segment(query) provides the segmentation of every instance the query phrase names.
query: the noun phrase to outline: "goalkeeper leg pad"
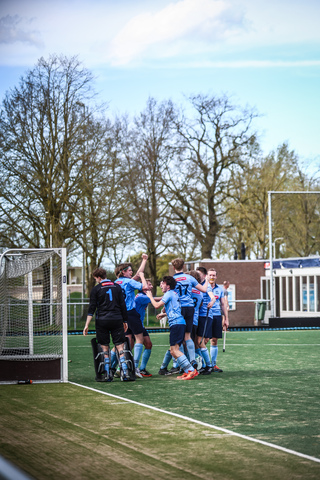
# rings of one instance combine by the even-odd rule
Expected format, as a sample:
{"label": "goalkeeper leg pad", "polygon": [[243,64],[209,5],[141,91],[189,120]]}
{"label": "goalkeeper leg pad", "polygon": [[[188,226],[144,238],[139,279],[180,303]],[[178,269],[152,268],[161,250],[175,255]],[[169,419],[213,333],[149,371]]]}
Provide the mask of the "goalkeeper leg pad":
{"label": "goalkeeper leg pad", "polygon": [[92,338],[91,342],[93,354],[95,372],[96,374],[96,381],[102,382],[105,381],[105,376],[104,357],[104,353],[101,346],[97,341],[96,338]]}
{"label": "goalkeeper leg pad", "polygon": [[[124,361],[126,366],[126,372],[123,372],[123,370],[121,367],[121,372],[120,376],[121,380],[124,380],[123,376],[125,375],[126,379],[127,380],[131,381],[135,381],[136,379],[135,370],[134,359],[130,346],[129,340],[126,336],[126,339],[124,343],[124,350],[119,353],[117,349],[117,355],[119,355],[119,357],[123,354]],[[119,359],[119,363],[121,366],[120,357]]]}

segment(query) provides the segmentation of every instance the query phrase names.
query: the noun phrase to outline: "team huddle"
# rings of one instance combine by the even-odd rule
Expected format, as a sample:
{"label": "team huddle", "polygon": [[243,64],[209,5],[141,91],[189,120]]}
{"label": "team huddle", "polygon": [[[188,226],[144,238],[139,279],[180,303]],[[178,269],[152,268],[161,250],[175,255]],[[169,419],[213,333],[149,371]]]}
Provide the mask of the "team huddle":
{"label": "team huddle", "polygon": [[[176,274],[165,276],[160,284],[164,296],[153,298],[152,293],[153,286],[150,280],[145,280],[144,271],[148,256],[143,253],[141,264],[135,276],[130,263],[123,263],[117,266],[115,272],[118,279],[114,282],[107,279],[105,269],[97,268],[93,273],[97,285],[91,290],[87,320],[82,334],[87,335],[91,319],[96,313],[96,338],[92,341],[95,362],[96,380],[111,382],[116,375],[124,381],[153,376],[147,369],[147,364],[151,354],[152,344],[148,332],[144,326],[144,319],[147,306],[151,303],[157,309],[162,309],[157,318],[167,317],[170,331],[170,347],[166,352],[158,375],[171,375],[178,374],[177,380],[192,380],[200,374],[206,375],[216,372],[223,372],[217,365],[218,339],[222,337],[222,330],[228,328],[228,311],[225,299],[224,289],[215,283],[217,275],[215,269],[198,268],[187,273],[183,272],[184,263],[183,259],[177,258],[171,262]],[[110,350],[110,334],[115,348]],[[172,359],[173,363],[172,369],[167,370]],[[207,346],[210,340],[210,356]]]}

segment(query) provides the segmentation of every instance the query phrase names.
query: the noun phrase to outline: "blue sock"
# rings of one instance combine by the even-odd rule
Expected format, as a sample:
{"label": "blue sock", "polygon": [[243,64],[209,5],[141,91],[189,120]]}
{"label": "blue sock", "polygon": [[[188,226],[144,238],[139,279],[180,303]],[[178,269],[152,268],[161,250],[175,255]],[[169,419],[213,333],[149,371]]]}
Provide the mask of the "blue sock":
{"label": "blue sock", "polygon": [[189,359],[190,363],[194,362],[195,358],[195,347],[194,343],[192,339],[188,339],[190,340],[186,340],[186,346],[188,351],[189,357]]}
{"label": "blue sock", "polygon": [[182,368],[186,374],[189,371],[194,371],[194,369],[190,363],[185,355],[184,355],[177,357],[177,362],[180,368]]}
{"label": "blue sock", "polygon": [[140,368],[140,370],[145,370],[146,368],[146,366],[151,354],[151,349],[146,349],[143,351],[142,358]]}
{"label": "blue sock", "polygon": [[181,350],[182,352],[187,358],[189,361],[189,353],[185,342],[184,344],[182,344],[183,349]]}
{"label": "blue sock", "polygon": [[107,373],[108,374],[109,374],[110,368],[110,361],[109,357],[106,357],[105,355],[104,360],[104,368]]}
{"label": "blue sock", "polygon": [[[176,359],[173,357],[172,356],[173,361],[173,367],[175,368],[179,367],[180,369],[177,359]],[[183,355],[185,355],[185,351],[183,343],[179,346],[179,349]]]}
{"label": "blue sock", "polygon": [[143,344],[141,343],[136,343],[134,347],[134,360],[135,368],[138,368],[140,359],[142,354],[143,348]]}
{"label": "blue sock", "polygon": [[117,366],[118,362],[117,358],[116,351],[111,350],[111,368],[115,369]]}
{"label": "blue sock", "polygon": [[212,362],[212,365],[215,366],[216,364],[216,362],[218,354],[218,346],[211,346],[210,351],[211,358]]}
{"label": "blue sock", "polygon": [[161,367],[161,369],[166,369],[169,364],[171,360],[172,357],[170,351],[171,350],[167,350],[164,357]]}
{"label": "blue sock", "polygon": [[123,371],[126,376],[128,375],[128,368],[126,363],[125,360],[124,356],[122,356],[121,355],[120,360],[121,367]]}
{"label": "blue sock", "polygon": [[201,356],[201,350],[202,349],[198,348],[196,349],[195,350],[195,355],[197,356]]}
{"label": "blue sock", "polygon": [[212,365],[210,360],[209,353],[207,348],[202,348],[201,351],[201,355],[204,361],[205,365],[206,366],[211,367]]}

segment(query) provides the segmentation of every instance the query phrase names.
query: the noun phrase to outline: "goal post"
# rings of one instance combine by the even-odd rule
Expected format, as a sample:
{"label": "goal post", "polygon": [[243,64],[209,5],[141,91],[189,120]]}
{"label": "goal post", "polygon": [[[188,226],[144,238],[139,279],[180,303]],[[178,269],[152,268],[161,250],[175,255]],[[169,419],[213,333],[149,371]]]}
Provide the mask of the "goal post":
{"label": "goal post", "polygon": [[67,289],[66,248],[51,249],[9,249],[0,256],[0,383],[15,383],[19,381],[46,382],[68,382],[67,331]]}
{"label": "goal post", "polygon": [[268,191],[268,209],[269,231],[269,252],[270,274],[270,293],[271,317],[275,317],[275,285],[273,271],[274,273],[273,262],[273,246],[274,244],[272,234],[273,236],[272,227],[272,195],[320,195],[320,191],[311,191]]}

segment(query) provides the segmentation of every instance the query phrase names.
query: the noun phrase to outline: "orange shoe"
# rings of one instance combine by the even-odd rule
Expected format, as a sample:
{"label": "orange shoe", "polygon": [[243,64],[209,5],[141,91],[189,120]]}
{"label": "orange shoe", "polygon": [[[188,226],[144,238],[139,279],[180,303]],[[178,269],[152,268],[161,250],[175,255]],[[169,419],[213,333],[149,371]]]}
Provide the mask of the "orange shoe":
{"label": "orange shoe", "polygon": [[197,370],[195,368],[193,371],[189,371],[183,375],[179,377],[177,377],[177,379],[186,380],[190,380],[198,376],[199,374]]}
{"label": "orange shoe", "polygon": [[187,379],[189,380],[194,378],[198,376],[199,375],[199,371],[198,373],[197,369],[194,369],[189,375]]}
{"label": "orange shoe", "polygon": [[185,377],[189,375],[189,373],[192,373],[189,371],[182,374],[182,375],[177,377],[178,380],[184,379]]}

